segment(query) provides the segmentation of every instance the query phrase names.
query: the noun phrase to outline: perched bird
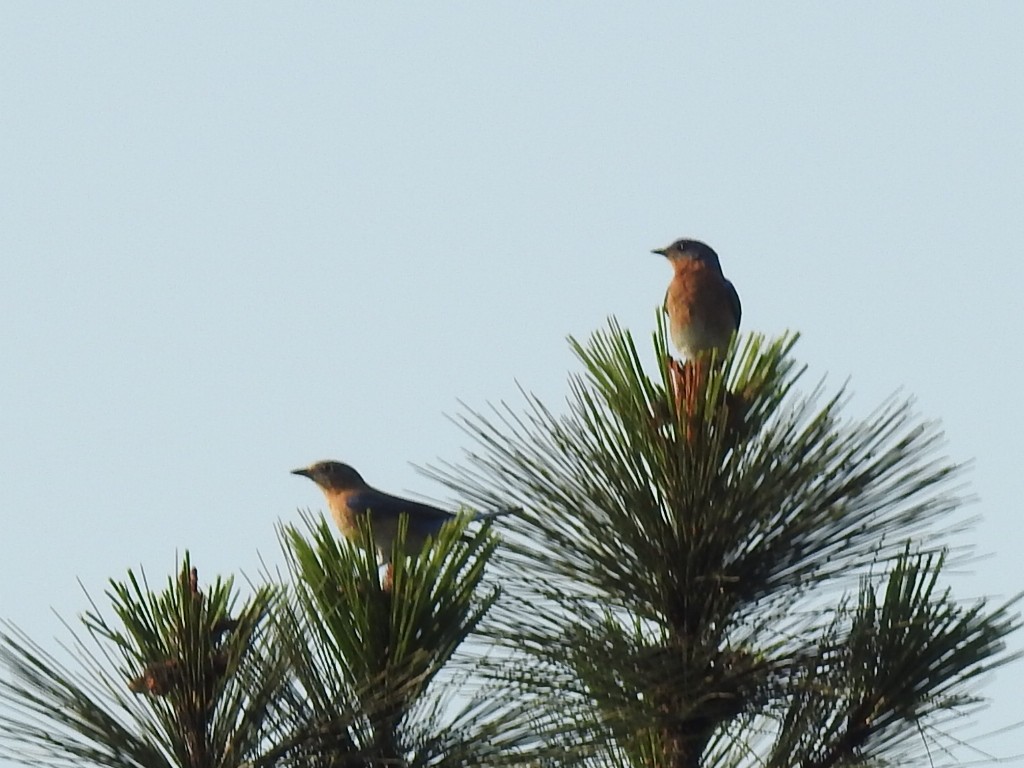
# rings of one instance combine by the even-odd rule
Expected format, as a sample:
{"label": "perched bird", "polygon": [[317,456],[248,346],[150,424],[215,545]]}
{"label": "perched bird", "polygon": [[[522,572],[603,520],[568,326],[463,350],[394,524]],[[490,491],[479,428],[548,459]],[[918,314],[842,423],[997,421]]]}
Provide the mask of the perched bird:
{"label": "perched bird", "polygon": [[[370,486],[355,469],[346,464],[330,460],[314,463],[308,467],[293,470],[292,474],[304,476],[314,481],[324,493],[333,519],[343,535],[350,540],[358,540],[358,521],[369,512],[376,545],[384,564],[390,560],[401,514],[406,513],[408,517],[404,554],[415,555],[422,550],[427,537],[435,537],[444,524],[456,517],[452,513],[430,505],[385,493]],[[480,517],[493,517],[509,513],[511,509],[477,515]]]}
{"label": "perched bird", "polygon": [[669,318],[669,329],[672,342],[684,358],[693,361],[703,352],[713,349],[724,351],[728,346],[732,334],[738,329],[741,317],[741,304],[733,284],[723,276],[717,253],[702,241],[681,239],[664,248],[651,251],[667,258],[671,263],[674,273],[665,297],[665,308]]}

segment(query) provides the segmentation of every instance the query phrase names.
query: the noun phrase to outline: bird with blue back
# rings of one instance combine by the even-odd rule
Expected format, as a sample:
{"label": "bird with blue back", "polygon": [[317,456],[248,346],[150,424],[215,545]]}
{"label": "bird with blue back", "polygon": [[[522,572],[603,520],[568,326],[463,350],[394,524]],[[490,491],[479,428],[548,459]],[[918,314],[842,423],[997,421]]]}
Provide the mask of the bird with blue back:
{"label": "bird with blue back", "polygon": [[[406,515],[408,519],[403,551],[404,555],[415,556],[423,549],[428,539],[435,539],[444,525],[456,517],[453,513],[431,505],[387,493],[370,486],[357,471],[348,464],[329,460],[317,462],[307,467],[296,469],[291,473],[309,478],[318,485],[325,497],[332,517],[339,530],[347,539],[359,542],[359,525],[369,514],[375,544],[382,561],[386,564],[390,562],[401,515]],[[491,512],[477,514],[476,518],[490,518],[511,513],[513,509],[504,509]]]}
{"label": "bird with blue back", "polygon": [[[692,417],[696,415],[698,393],[702,391],[707,378],[710,354],[715,351],[720,356],[726,352],[733,336],[738,330],[741,318],[741,303],[734,285],[724,275],[718,255],[709,245],[698,240],[683,238],[664,248],[651,251],[668,259],[674,273],[665,295],[664,308],[667,315],[670,341],[684,361],[682,366],[673,358],[669,365],[677,410]],[[738,397],[725,393],[733,419],[741,418],[743,408]],[[691,423],[686,430],[692,441],[696,431]]]}

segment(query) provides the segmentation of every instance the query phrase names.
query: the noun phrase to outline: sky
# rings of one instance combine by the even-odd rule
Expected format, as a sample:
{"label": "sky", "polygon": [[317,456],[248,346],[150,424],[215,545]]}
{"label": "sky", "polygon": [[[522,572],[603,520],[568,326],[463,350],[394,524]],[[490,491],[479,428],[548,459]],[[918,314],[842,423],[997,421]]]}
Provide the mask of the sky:
{"label": "sky", "polygon": [[[53,3],[11,1],[0,8],[0,614],[40,641],[66,636],[56,615],[72,620],[112,579],[140,566],[159,585],[187,549],[203,575],[258,575],[263,564],[283,563],[274,527],[322,504],[314,485],[288,471],[323,458],[345,459],[381,488],[447,498],[413,466],[460,459],[471,444],[447,417],[500,400],[521,404],[520,386],[558,410],[578,366],[565,337],[585,338],[614,316],[646,345],[671,271],[651,250],[684,235],[710,242],[742,297],[744,331],[803,334],[793,354],[833,390],[848,381],[851,414],[865,414],[894,390],[913,397],[923,418],[942,420],[952,461],[973,463],[969,478],[979,524],[955,539],[985,556],[956,578],[957,597],[1002,600],[1024,589],[1021,563],[1020,247],[1024,236],[1024,3],[423,3]],[[1024,731],[976,736],[1019,721],[1024,662],[1000,670],[983,689],[994,700],[972,742],[986,754],[1024,755]]]}

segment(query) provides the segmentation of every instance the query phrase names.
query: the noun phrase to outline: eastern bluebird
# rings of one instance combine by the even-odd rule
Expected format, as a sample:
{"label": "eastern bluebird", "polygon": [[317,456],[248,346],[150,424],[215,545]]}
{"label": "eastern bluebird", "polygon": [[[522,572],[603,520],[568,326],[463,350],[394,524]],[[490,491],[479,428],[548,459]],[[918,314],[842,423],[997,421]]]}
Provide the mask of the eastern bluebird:
{"label": "eastern bluebird", "polygon": [[[350,540],[358,540],[358,520],[370,512],[372,516],[372,528],[377,548],[385,564],[390,561],[394,539],[397,535],[400,516],[405,513],[408,517],[404,551],[405,555],[416,555],[422,550],[427,537],[435,537],[444,524],[456,517],[452,513],[430,505],[385,493],[368,485],[359,473],[349,465],[334,461],[321,461],[304,468],[296,469],[291,472],[311,479],[320,487],[325,496],[333,519],[343,535]],[[476,515],[480,517],[493,517],[514,511],[508,509]]]}
{"label": "eastern bluebird", "polygon": [[713,349],[726,351],[732,335],[739,327],[741,315],[741,304],[733,284],[723,276],[717,253],[703,242],[681,238],[666,248],[651,251],[669,258],[674,272],[665,297],[665,309],[669,317],[669,329],[672,342],[687,360],[695,360],[700,353]]}

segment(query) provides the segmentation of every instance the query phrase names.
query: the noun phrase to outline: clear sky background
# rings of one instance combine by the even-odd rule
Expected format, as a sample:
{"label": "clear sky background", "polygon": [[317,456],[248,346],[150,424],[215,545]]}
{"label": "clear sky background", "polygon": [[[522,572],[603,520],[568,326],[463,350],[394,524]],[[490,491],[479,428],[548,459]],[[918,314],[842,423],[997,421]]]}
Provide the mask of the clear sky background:
{"label": "clear sky background", "polygon": [[[980,523],[955,541],[991,555],[955,581],[958,596],[1004,598],[1024,588],[1021,558],[1021,286],[1024,282],[1024,3],[517,3],[292,3],[144,4],[5,2],[0,11],[0,614],[42,641],[64,633],[50,608],[71,619],[87,605],[76,579],[99,598],[108,579],[140,565],[160,584],[187,548],[206,578],[282,563],[274,525],[322,502],[314,486],[288,470],[321,458],[346,459],[382,488],[446,497],[410,465],[459,459],[469,442],[444,416],[504,398],[520,404],[516,382],[558,409],[577,364],[564,338],[587,335],[614,315],[646,344],[671,270],[649,251],[685,234],[711,243],[744,300],[744,330],[803,332],[794,354],[837,388],[848,376],[859,415],[899,388],[917,397],[921,414],[943,420],[952,459],[970,461]],[[1002,670],[985,689],[995,701],[975,734],[1020,720],[1024,663]],[[1024,753],[1024,732],[974,740],[978,747],[1003,756]]]}

